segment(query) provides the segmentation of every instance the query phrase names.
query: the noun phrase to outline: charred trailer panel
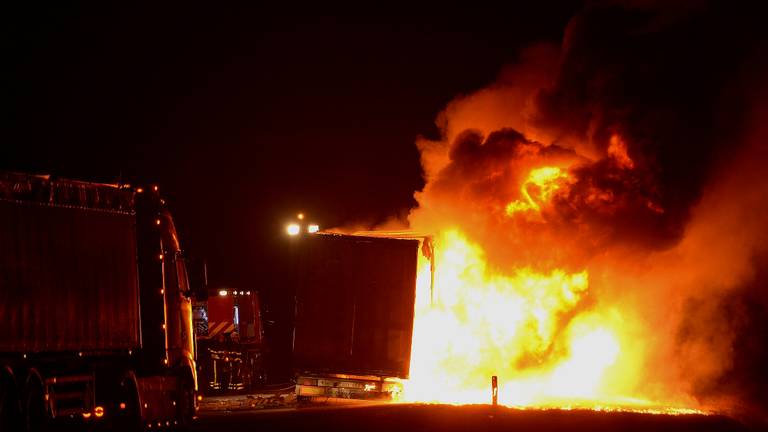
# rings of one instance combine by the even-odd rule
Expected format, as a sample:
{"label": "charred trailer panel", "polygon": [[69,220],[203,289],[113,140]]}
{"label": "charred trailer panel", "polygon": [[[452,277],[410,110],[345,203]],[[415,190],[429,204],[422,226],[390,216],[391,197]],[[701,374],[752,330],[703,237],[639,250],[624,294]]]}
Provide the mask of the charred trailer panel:
{"label": "charred trailer panel", "polygon": [[398,389],[397,378],[408,378],[413,325],[417,260],[419,240],[320,234],[303,236],[295,241],[296,277],[296,308],[293,346],[294,366],[297,376],[297,392],[299,396],[327,396],[361,398],[375,398],[389,395]]}

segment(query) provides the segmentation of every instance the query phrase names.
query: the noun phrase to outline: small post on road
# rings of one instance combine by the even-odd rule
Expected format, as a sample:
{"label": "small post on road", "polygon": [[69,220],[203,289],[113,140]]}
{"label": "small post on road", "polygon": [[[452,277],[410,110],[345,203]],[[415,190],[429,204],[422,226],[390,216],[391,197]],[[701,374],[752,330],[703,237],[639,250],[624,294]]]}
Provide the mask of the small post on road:
{"label": "small post on road", "polygon": [[491,377],[492,391],[492,404],[494,407],[497,406],[498,402],[498,382],[497,375],[496,377],[495,375]]}

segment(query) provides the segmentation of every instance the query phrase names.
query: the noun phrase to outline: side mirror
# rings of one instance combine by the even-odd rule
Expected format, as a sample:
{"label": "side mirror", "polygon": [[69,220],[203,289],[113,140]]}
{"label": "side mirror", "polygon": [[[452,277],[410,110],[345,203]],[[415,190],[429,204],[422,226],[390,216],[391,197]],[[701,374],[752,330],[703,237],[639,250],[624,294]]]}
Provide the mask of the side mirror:
{"label": "side mirror", "polygon": [[196,258],[187,258],[186,261],[189,283],[190,293],[192,298],[198,301],[202,301],[208,298],[207,264],[204,259]]}

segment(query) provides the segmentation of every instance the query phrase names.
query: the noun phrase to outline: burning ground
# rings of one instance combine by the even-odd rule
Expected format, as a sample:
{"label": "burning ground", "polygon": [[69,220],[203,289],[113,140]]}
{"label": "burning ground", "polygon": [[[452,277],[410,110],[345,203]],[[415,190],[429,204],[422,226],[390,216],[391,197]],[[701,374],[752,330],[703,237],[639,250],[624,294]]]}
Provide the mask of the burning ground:
{"label": "burning ground", "polygon": [[412,230],[433,233],[436,246],[434,294],[430,296],[429,261],[420,264],[410,381],[403,396],[409,400],[460,403],[488,402],[491,375],[499,375],[501,404],[521,406],[657,409],[713,409],[765,417],[768,383],[764,365],[768,363],[768,266],[768,182],[763,178],[768,155],[768,107],[765,103],[766,45],[758,43],[757,20],[716,6],[661,2],[597,3],[590,5],[571,20],[561,46],[540,45],[529,48],[488,87],[454,100],[436,120],[443,137],[418,141],[427,186],[415,194],[419,205],[408,217]]}

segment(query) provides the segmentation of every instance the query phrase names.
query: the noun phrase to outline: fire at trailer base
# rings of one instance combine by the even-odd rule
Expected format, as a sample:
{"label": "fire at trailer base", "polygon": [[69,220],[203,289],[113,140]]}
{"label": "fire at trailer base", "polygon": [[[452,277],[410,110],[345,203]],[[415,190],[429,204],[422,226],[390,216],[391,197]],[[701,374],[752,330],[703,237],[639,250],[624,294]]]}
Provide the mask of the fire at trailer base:
{"label": "fire at trailer base", "polygon": [[571,273],[561,270],[541,273],[525,268],[515,270],[512,276],[490,273],[479,246],[472,244],[457,230],[442,232],[437,238],[434,286],[431,286],[430,262],[420,255],[417,285],[414,329],[409,380],[405,381],[401,401],[449,403],[453,404],[490,403],[492,396],[488,384],[490,377],[498,375],[498,403],[505,406],[548,408],[581,408],[607,410],[626,410],[674,414],[702,412],[697,410],[627,396],[642,360],[642,342],[632,339],[632,324],[620,310],[613,308],[605,310],[584,308],[589,292],[589,275],[586,271]]}

